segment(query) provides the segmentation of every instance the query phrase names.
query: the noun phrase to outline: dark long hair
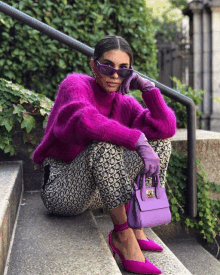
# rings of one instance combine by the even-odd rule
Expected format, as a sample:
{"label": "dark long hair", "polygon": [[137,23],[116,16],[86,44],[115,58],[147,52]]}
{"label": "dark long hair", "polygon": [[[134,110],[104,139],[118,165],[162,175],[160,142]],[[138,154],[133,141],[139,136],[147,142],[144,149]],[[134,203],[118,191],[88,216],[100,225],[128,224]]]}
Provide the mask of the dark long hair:
{"label": "dark long hair", "polygon": [[104,53],[110,50],[120,50],[128,54],[130,58],[130,66],[133,65],[133,53],[131,48],[129,44],[123,37],[114,35],[108,35],[103,38],[96,44],[93,58],[94,60],[98,60]]}

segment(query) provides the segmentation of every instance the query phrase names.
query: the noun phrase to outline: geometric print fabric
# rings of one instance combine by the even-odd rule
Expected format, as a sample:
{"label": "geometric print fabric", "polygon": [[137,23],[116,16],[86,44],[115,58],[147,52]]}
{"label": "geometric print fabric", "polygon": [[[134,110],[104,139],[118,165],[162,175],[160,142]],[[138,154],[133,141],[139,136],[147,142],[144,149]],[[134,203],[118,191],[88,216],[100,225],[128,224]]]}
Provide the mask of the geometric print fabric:
{"label": "geometric print fabric", "polygon": [[[144,167],[144,163],[136,151],[131,151],[121,146],[106,142],[91,141],[87,146],[75,159],[70,162],[66,162],[59,159],[50,158],[46,158],[43,163],[44,174],[43,175],[41,189],[41,197],[45,206],[50,212],[58,215],[67,216],[77,215],[88,209],[95,209],[103,207],[109,210],[117,207],[123,203],[130,201],[133,188],[133,183],[137,178],[137,176]],[[162,187],[165,187],[165,178],[171,152],[171,143],[168,138],[163,140],[148,140],[149,143],[160,158],[160,170],[159,174]],[[145,186],[152,186],[151,178],[146,178]]]}

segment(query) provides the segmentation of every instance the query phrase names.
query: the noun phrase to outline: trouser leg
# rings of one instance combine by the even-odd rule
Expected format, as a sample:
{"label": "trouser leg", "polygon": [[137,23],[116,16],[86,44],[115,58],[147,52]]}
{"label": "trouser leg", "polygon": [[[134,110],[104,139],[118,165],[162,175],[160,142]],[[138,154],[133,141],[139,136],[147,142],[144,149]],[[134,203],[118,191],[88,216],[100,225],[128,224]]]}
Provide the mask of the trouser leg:
{"label": "trouser leg", "polygon": [[[130,200],[133,188],[133,184],[144,165],[142,160],[136,151],[130,151],[123,147],[118,146],[111,143],[103,142],[93,142],[71,162],[66,162],[55,159],[48,159],[48,167],[45,169],[46,179],[42,186],[42,198],[45,205],[50,212],[62,215],[76,215],[81,213],[89,207],[93,209],[93,202],[99,202],[109,210],[118,206]],[[160,178],[162,187],[165,185],[165,177],[171,151],[171,144],[169,140],[154,140],[149,142],[155,151],[159,156],[161,161]],[[146,185],[151,184],[151,178],[146,178]],[[90,201],[93,195],[92,202]]]}
{"label": "trouser leg", "polygon": [[123,156],[124,147],[117,146],[111,143],[101,142],[94,142],[93,152],[91,156],[92,161],[90,163],[93,177],[104,205],[108,210],[115,208],[131,199],[132,190],[133,190],[132,186],[131,181],[128,177],[127,171],[125,167]]}
{"label": "trouser leg", "polygon": [[[141,158],[136,151],[131,151],[123,147],[120,147],[110,143],[102,142],[95,142],[95,147],[91,148],[94,152],[94,154],[90,154],[94,157],[90,163],[94,162],[98,161],[96,164],[97,168],[95,172],[96,178],[102,180],[102,173],[105,167],[113,170],[109,170],[114,174],[114,168],[116,173],[116,179],[119,174],[122,180],[117,182],[121,182],[133,188],[133,184],[136,180],[137,176],[144,167],[144,164]],[[159,174],[162,187],[165,187],[165,178],[171,152],[171,143],[169,139],[165,139],[163,140],[149,140],[149,142],[153,148],[160,158],[160,170]],[[98,189],[97,189],[90,206],[91,210],[100,207],[101,207],[100,201],[102,200],[104,193],[101,197]],[[108,178],[108,171],[104,171],[104,185],[108,184],[106,181]],[[146,186],[151,186],[152,182],[151,178],[146,178]],[[110,183],[113,183],[114,177],[109,177]],[[123,150],[123,159],[121,156]],[[119,167],[121,167],[121,172],[119,171]],[[118,185],[116,182],[116,189]],[[131,188],[125,187],[129,190]],[[108,148],[105,150],[105,146]],[[118,155],[116,158],[116,153]],[[101,172],[101,175],[98,173]],[[112,187],[109,188],[112,190]],[[111,164],[109,167],[109,163]],[[106,208],[110,209],[109,207]]]}
{"label": "trouser leg", "polygon": [[43,162],[44,170],[44,174],[42,183],[41,194],[42,199],[47,209],[52,213],[64,216],[68,216],[75,215],[79,214],[85,211],[89,206],[90,198],[96,187],[88,164],[88,152],[90,147],[88,146],[85,150],[80,153],[74,160],[70,162],[66,162],[58,159],[48,158]]}

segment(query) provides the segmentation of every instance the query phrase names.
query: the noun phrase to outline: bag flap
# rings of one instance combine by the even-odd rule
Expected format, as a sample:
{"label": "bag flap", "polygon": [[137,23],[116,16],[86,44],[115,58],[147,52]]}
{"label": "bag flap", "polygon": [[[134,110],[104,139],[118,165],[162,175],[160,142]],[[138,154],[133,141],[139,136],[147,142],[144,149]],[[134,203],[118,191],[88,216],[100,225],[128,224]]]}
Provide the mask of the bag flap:
{"label": "bag flap", "polygon": [[160,209],[164,208],[169,207],[169,202],[167,198],[165,188],[161,188],[161,195],[159,199],[155,196],[155,193],[154,193],[154,196],[152,196],[154,191],[155,192],[155,188],[150,187],[152,188],[150,188],[146,188],[147,199],[144,201],[142,200],[141,195],[141,190],[137,190],[136,193],[136,197],[141,211],[146,211]]}

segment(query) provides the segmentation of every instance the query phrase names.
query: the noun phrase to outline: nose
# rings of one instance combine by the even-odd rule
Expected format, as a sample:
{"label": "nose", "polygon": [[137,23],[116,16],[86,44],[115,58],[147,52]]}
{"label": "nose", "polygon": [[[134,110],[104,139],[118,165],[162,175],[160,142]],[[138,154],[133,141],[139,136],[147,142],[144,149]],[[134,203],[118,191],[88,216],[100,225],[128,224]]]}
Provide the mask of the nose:
{"label": "nose", "polygon": [[118,74],[116,73],[118,72],[114,72],[111,77],[115,78],[119,78]]}

